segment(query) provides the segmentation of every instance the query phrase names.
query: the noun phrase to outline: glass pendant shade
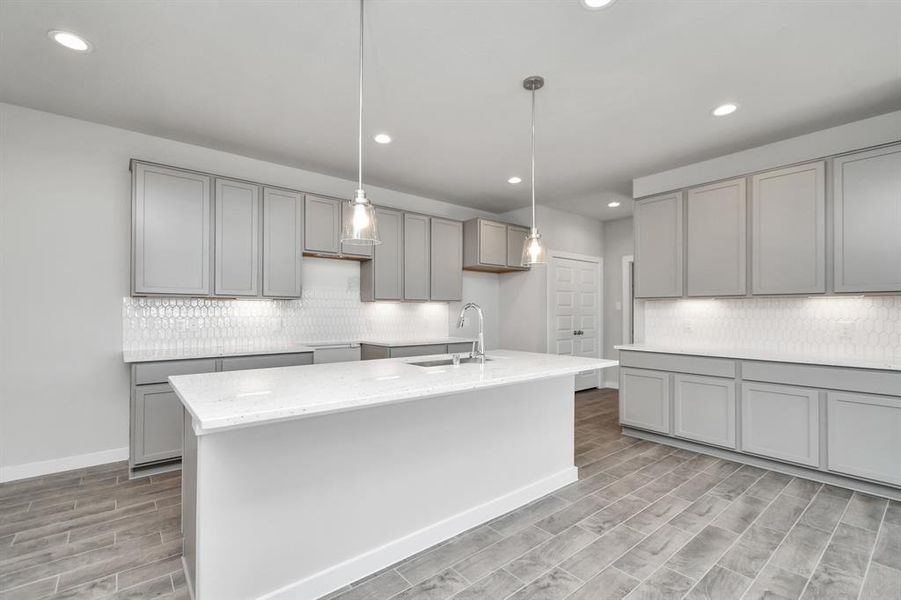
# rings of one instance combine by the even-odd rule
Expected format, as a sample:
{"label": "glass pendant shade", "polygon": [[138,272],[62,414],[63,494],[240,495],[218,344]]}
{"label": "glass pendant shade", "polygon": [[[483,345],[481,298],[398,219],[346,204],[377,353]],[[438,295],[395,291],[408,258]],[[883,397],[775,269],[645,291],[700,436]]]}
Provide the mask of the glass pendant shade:
{"label": "glass pendant shade", "polygon": [[358,190],[356,197],[349,201],[342,211],[341,243],[351,243],[357,245],[376,245],[381,243],[378,233],[377,222],[373,205],[369,201],[362,190]]}
{"label": "glass pendant shade", "polygon": [[542,264],[546,263],[546,247],[541,235],[536,228],[532,228],[530,233],[524,241],[522,255],[522,264],[527,265]]}

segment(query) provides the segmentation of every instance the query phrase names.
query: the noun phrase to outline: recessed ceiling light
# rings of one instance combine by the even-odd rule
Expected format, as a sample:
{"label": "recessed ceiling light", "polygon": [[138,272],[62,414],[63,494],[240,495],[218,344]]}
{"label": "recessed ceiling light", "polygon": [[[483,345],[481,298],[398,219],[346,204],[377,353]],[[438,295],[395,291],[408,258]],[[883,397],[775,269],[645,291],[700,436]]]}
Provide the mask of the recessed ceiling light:
{"label": "recessed ceiling light", "polygon": [[621,203],[618,201],[612,201],[607,204],[608,207],[613,208],[619,207]]}
{"label": "recessed ceiling light", "polygon": [[392,139],[390,135],[384,133],[380,133],[374,136],[374,141],[380,144],[386,144],[391,143]]}
{"label": "recessed ceiling light", "polygon": [[715,116],[725,116],[733,113],[738,110],[738,105],[733,103],[726,103],[716,107],[711,113]]}
{"label": "recessed ceiling light", "polygon": [[616,0],[581,0],[584,7],[593,10],[604,8],[610,6]]}
{"label": "recessed ceiling light", "polygon": [[522,182],[521,178],[517,176],[513,176],[508,179],[508,183],[513,184],[518,184]]}
{"label": "recessed ceiling light", "polygon": [[52,30],[47,33],[49,37],[58,44],[69,49],[80,52],[89,52],[92,48],[91,44],[85,39],[78,35],[71,32],[60,30]]}

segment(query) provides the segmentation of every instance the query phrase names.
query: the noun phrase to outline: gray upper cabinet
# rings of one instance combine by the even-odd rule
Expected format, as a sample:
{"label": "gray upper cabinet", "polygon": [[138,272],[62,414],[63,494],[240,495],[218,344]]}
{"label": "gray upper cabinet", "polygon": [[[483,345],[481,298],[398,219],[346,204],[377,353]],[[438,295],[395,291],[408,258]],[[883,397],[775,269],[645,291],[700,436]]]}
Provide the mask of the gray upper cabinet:
{"label": "gray upper cabinet", "polygon": [[339,251],[339,238],[341,222],[341,203],[338,199],[320,197],[307,194],[304,201],[304,252],[336,255]]}
{"label": "gray upper cabinet", "polygon": [[639,298],[670,297],[682,297],[683,283],[682,261],[683,251],[683,225],[682,192],[678,192],[636,201],[634,209],[635,269],[635,296]]}
{"label": "gray upper cabinet", "polygon": [[901,144],[835,158],[833,164],[834,182],[834,287],[836,292],[886,292],[901,291],[901,205]]}
{"label": "gray upper cabinet", "polygon": [[215,254],[214,291],[216,295],[235,296],[257,296],[259,292],[260,254],[259,250],[260,212],[259,187],[248,183],[217,178],[215,185],[215,231],[214,240]]}
{"label": "gray upper cabinet", "polygon": [[[338,230],[338,237],[342,256],[358,257],[367,259],[373,256],[373,245],[345,243],[340,243],[341,225],[339,221]],[[342,215],[343,216],[352,210],[349,206],[349,202],[339,201],[341,207]]]}
{"label": "gray upper cabinet", "polygon": [[271,188],[264,188],[263,193],[263,295],[268,297],[299,298],[302,292],[301,277],[302,267],[303,197],[301,193]]}
{"label": "gray upper cabinet", "polygon": [[462,222],[432,217],[431,222],[430,249],[430,300],[445,301],[458,301],[462,299],[463,234],[463,226]]}
{"label": "gray upper cabinet", "polygon": [[404,267],[403,213],[399,211],[376,206],[375,210],[381,243],[374,248],[373,260],[361,264],[361,297],[364,301],[385,300],[402,300],[404,295],[403,277]]}
{"label": "gray upper cabinet", "polygon": [[490,265],[507,266],[507,228],[506,224],[483,220],[479,220],[479,262],[485,264]]}
{"label": "gray upper cabinet", "polygon": [[745,177],[689,190],[687,194],[686,217],[686,276],[688,296],[746,295],[746,264],[747,234],[746,183]]}
{"label": "gray upper cabinet", "polygon": [[430,217],[418,214],[404,213],[403,241],[404,247],[403,274],[404,300],[430,300],[430,251],[431,247],[430,238]]}
{"label": "gray upper cabinet", "polygon": [[825,162],[812,163],[754,175],[751,180],[752,290],[753,294],[804,294],[825,292]]}
{"label": "gray upper cabinet", "polygon": [[137,162],[132,163],[133,197],[133,244],[132,293],[137,294],[193,295],[209,295],[211,290],[210,282],[211,248],[211,177],[202,174]]}
{"label": "gray upper cabinet", "polygon": [[527,270],[529,267],[523,264],[522,259],[523,246],[529,234],[530,230],[519,226],[507,225],[507,241],[506,266],[510,268]]}

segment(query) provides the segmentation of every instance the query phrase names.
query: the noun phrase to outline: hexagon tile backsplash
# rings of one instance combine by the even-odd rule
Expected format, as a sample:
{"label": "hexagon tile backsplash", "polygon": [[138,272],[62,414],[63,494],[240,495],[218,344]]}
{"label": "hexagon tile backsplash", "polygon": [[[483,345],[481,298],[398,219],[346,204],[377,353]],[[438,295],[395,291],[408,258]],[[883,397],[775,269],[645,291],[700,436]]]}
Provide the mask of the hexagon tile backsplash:
{"label": "hexagon tile backsplash", "polygon": [[123,350],[128,351],[160,351],[175,350],[188,352],[219,351],[223,348],[238,351],[285,346],[301,343],[357,342],[366,339],[432,339],[448,337],[448,305],[443,303],[362,303],[358,290],[335,288],[304,289],[302,300],[246,300],[183,298],[123,298]]}
{"label": "hexagon tile backsplash", "polygon": [[667,347],[691,347],[717,350],[724,349],[777,350],[793,353],[835,354],[868,359],[883,359],[901,356],[901,296],[868,296],[864,297],[826,296],[822,297],[650,300],[643,301],[643,343]]}

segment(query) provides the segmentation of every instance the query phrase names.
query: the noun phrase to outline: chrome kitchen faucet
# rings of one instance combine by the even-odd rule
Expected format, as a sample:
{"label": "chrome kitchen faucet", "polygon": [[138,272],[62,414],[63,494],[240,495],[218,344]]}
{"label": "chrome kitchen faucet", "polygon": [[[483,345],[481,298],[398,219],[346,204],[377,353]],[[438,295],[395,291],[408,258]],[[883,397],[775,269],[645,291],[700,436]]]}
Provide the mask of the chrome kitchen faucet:
{"label": "chrome kitchen faucet", "polygon": [[457,328],[462,328],[465,323],[466,314],[467,310],[472,309],[476,311],[478,318],[478,341],[473,343],[473,349],[470,355],[473,358],[478,358],[481,363],[484,363],[486,359],[484,349],[484,325],[482,309],[477,303],[469,302],[462,307],[457,323]]}

